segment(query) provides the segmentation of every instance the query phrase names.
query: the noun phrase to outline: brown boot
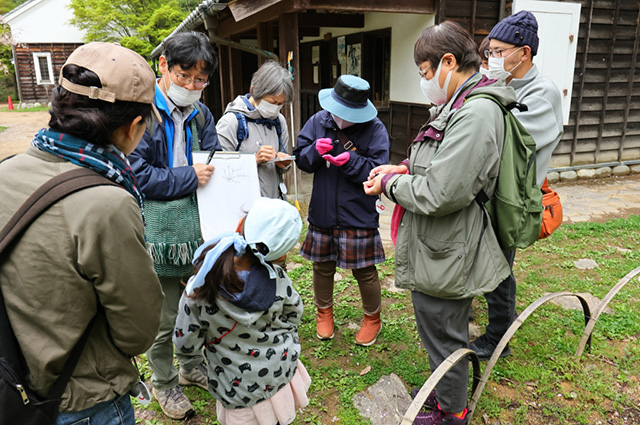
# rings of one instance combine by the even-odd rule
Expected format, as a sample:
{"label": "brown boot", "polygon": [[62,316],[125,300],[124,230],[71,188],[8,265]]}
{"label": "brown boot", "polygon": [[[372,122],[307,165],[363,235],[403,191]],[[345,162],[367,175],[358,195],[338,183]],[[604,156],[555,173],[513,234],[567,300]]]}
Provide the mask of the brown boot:
{"label": "brown boot", "polygon": [[369,315],[365,314],[362,326],[356,337],[356,344],[363,346],[369,346],[375,343],[377,337],[381,330],[382,325],[379,313],[373,315]]}
{"label": "brown boot", "polygon": [[318,308],[317,325],[317,337],[322,340],[332,339],[334,336],[334,328],[333,307],[329,307],[327,308]]}

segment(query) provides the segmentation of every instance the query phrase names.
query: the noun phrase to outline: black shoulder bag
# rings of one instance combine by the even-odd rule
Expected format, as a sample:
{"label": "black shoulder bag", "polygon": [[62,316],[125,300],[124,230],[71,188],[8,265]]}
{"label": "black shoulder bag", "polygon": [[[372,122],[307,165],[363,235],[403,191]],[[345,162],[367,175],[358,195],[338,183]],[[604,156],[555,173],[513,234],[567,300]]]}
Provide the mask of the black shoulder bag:
{"label": "black shoulder bag", "polygon": [[[79,359],[94,323],[96,315],[91,321],[80,339],[72,350],[59,377],[53,385],[47,398],[42,398],[33,393],[26,383],[26,363],[9,321],[3,296],[0,289],[0,425],[52,425],[57,414],[62,395]],[[11,244],[19,238],[29,225],[47,209],[61,199],[75,192],[94,186],[116,184],[91,170],[82,168],[60,174],[39,187],[22,205],[0,232],[0,258],[8,256]]]}

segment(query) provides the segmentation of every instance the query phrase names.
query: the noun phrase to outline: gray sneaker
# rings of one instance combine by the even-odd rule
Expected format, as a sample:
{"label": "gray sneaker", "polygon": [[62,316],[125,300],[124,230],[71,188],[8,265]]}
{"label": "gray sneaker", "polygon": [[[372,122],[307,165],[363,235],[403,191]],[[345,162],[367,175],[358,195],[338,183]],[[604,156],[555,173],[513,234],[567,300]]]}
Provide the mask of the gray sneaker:
{"label": "gray sneaker", "polygon": [[183,392],[182,388],[179,386],[166,390],[156,390],[156,388],[152,388],[152,393],[158,401],[163,412],[169,418],[180,420],[193,416],[195,412],[191,403]]}
{"label": "gray sneaker", "polygon": [[203,361],[197,366],[193,369],[187,370],[181,368],[179,372],[179,384],[183,386],[197,386],[205,390],[208,390],[208,378],[207,367]]}

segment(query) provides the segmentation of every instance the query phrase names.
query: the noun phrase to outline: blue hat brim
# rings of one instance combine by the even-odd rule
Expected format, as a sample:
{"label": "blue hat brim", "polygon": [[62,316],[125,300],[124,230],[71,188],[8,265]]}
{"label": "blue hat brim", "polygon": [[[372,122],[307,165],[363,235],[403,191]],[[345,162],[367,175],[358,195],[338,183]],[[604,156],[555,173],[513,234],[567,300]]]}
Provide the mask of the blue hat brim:
{"label": "blue hat brim", "polygon": [[370,121],[376,117],[378,112],[377,110],[370,100],[367,99],[367,105],[362,108],[351,108],[341,104],[334,99],[331,95],[333,88],[321,89],[318,94],[319,103],[322,108],[342,119],[354,123],[362,123]]}

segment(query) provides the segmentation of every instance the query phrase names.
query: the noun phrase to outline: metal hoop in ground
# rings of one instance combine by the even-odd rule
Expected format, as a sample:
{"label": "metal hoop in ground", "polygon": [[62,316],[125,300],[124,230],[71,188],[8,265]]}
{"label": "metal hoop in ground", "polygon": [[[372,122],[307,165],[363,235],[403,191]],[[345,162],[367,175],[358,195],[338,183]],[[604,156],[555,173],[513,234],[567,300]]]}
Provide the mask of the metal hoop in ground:
{"label": "metal hoop in ground", "polygon": [[640,267],[633,270],[623,277],[609,292],[602,300],[595,309],[594,314],[586,325],[585,329],[575,355],[579,359],[584,351],[586,345],[590,347],[591,341],[591,337],[596,323],[600,315],[614,296],[636,275],[640,273]]}
{"label": "metal hoop in ground", "polygon": [[[470,415],[472,415],[484,388],[492,371],[500,356],[509,341],[524,322],[537,308],[551,300],[559,297],[568,296],[574,296],[578,298],[582,306],[585,317],[585,328],[589,322],[590,316],[590,309],[586,300],[581,295],[568,292],[558,292],[545,295],[532,303],[520,314],[508,329],[499,342],[487,364],[478,386],[474,391],[469,406]],[[470,416],[468,422],[471,422],[472,416]]]}
{"label": "metal hoop in ground", "polygon": [[431,375],[423,385],[406,412],[400,425],[411,425],[415,419],[420,409],[433,389],[446,373],[459,362],[464,359],[466,361],[467,355],[471,358],[473,373],[472,393],[476,390],[480,379],[480,364],[476,353],[472,350],[465,348],[460,348],[446,358]]}

